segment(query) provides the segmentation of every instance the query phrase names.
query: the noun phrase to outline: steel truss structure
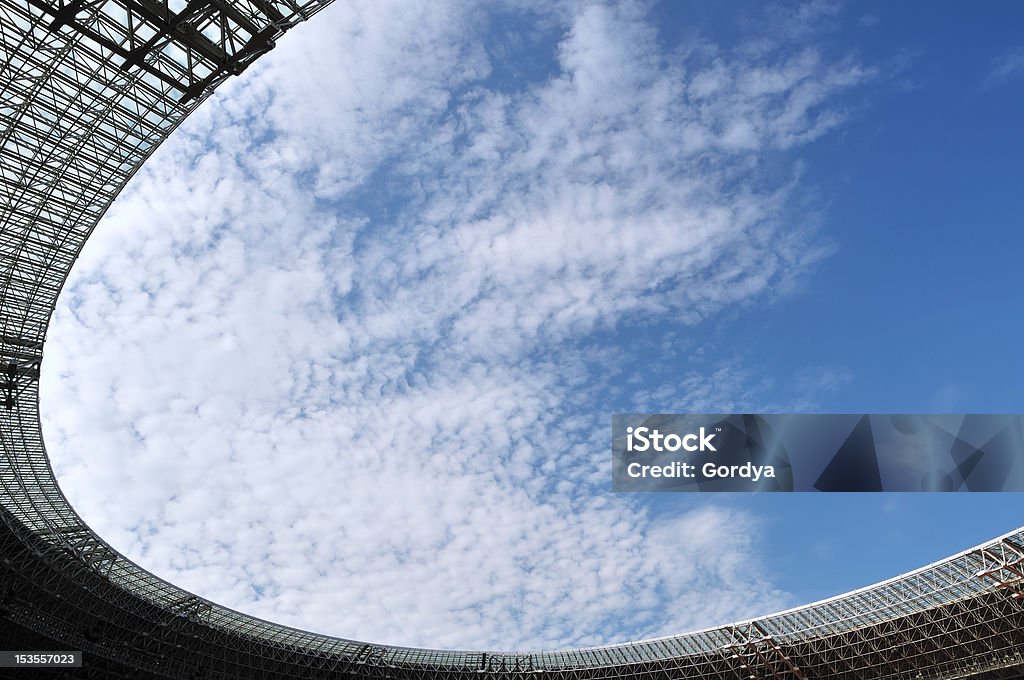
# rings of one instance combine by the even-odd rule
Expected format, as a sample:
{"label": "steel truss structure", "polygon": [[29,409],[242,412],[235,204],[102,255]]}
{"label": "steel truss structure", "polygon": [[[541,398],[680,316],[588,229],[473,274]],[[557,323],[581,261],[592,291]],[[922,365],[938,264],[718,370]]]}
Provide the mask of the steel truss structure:
{"label": "steel truss structure", "polygon": [[[58,671],[68,678],[352,678],[414,680],[578,680],[710,678],[786,679],[851,678],[1020,678],[1024,669],[1024,529],[906,575],[860,591],[760,619],[667,638],[590,649],[537,653],[460,652],[391,647],[328,637],[273,624],[226,609],[158,579],[118,554],[82,521],[61,494],[49,464],[40,429],[37,382],[47,326],[59,292],[85,240],[119,191],[159,144],[227,77],[237,74],[270,49],[282,34],[324,7],[330,0],[0,0],[0,456],[0,650],[84,650],[85,667]],[[0,676],[27,678],[21,670],[0,670]]]}

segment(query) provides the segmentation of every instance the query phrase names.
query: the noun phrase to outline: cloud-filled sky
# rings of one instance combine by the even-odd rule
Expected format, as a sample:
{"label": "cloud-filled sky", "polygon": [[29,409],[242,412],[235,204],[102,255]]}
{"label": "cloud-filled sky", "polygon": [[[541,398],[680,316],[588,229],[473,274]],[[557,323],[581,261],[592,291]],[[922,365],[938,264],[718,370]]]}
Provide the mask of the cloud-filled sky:
{"label": "cloud-filled sky", "polygon": [[[925,344],[959,312],[958,291],[1012,295],[1022,282],[997,270],[1002,250],[954,291],[930,267],[946,258],[978,255],[958,233],[1020,246],[1019,201],[994,180],[962,179],[965,196],[934,194],[929,210],[954,216],[945,223],[893,202],[902,168],[925,162],[930,145],[890,155],[889,137],[929,126],[898,114],[956,90],[947,108],[964,128],[1022,101],[1021,42],[994,40],[954,77],[937,78],[935,61],[957,59],[938,38],[961,18],[911,33],[902,9],[818,3],[716,9],[678,4],[507,1],[499,3],[339,2],[283,39],[272,53],[221,89],[165,143],[119,198],[87,245],[64,292],[49,335],[41,389],[45,435],[59,481],[74,507],[116,549],[158,575],[226,606],[292,626],[374,642],[456,648],[529,649],[587,645],[673,633],[761,614],[897,573],[1013,527],[1008,499],[653,498],[609,492],[608,422],[612,412],[1021,410],[1021,359],[1005,340],[946,338],[928,346],[956,370],[927,371],[911,392],[898,372],[880,384],[871,371],[903,365],[898,349]],[[939,538],[856,574],[836,566],[871,538],[891,543],[922,518],[946,518]],[[895,282],[882,264],[914,243],[934,255],[906,266],[913,282]],[[1004,140],[998,151],[971,146],[997,168],[1020,171],[1019,140]],[[983,303],[999,331],[1022,330],[1001,298]],[[1013,379],[962,366],[981,349]],[[889,351],[878,348],[878,322],[902,311]],[[883,205],[906,220],[894,231],[864,212]],[[969,225],[954,219],[973,196],[987,201]],[[790,548],[794,530],[811,554],[801,572]],[[844,541],[826,531],[853,516],[864,518]],[[864,243],[889,243],[881,256]],[[872,324],[855,315],[871,307]]]}

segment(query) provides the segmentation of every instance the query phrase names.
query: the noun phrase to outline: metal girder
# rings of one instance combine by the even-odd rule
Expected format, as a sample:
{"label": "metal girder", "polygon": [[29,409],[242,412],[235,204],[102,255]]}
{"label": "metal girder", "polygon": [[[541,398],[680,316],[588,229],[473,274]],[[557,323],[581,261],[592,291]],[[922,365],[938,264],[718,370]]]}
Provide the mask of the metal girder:
{"label": "metal girder", "polygon": [[193,621],[203,621],[212,609],[212,605],[208,602],[196,596],[188,595],[168,605],[168,609],[172,612]]}
{"label": "metal girder", "polygon": [[[52,17],[47,28],[56,33],[68,28],[110,53],[114,65],[127,72],[138,69],[172,87],[180,94],[180,102],[185,103],[197,97],[228,75],[238,75],[259,56],[271,50],[284,30],[281,26],[284,16],[270,4],[255,5],[264,15],[249,16],[222,0],[191,0],[180,13],[172,11],[165,0],[120,0],[116,5],[123,18],[122,30],[111,30],[109,17],[112,0],[76,0],[54,3],[47,0],[27,0],[32,6]],[[178,58],[161,59],[172,54],[175,48],[182,53]]]}
{"label": "metal girder", "polygon": [[996,588],[1007,592],[1013,600],[1024,600],[1024,546],[1015,540],[1008,537],[979,549],[978,553],[982,560],[982,568],[975,574],[980,578],[992,580]]}
{"label": "metal girder", "polygon": [[85,524],[60,529],[56,532],[61,545],[78,558],[91,569],[102,575],[108,575],[111,569],[116,562],[118,555],[100,539],[87,526]]}
{"label": "metal girder", "polygon": [[733,627],[733,632],[738,642],[723,649],[731,653],[731,658],[735,660],[739,677],[752,680],[763,680],[769,678],[777,680],[791,679],[807,680],[790,656],[776,642],[774,637],[764,631],[756,620]]}
{"label": "metal girder", "polygon": [[12,360],[7,362],[0,380],[0,390],[4,407],[8,410],[13,410],[19,396],[28,388],[29,384],[39,380],[40,358],[36,357],[19,362]]}

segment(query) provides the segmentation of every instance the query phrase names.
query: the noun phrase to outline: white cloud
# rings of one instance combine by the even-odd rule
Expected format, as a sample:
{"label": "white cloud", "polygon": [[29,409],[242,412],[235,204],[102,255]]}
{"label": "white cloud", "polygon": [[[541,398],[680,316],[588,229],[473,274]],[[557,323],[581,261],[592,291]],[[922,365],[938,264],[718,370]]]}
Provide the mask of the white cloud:
{"label": "white cloud", "polygon": [[[665,52],[639,4],[506,5],[499,10],[521,22],[522,50],[556,29],[551,72],[520,84],[493,76],[502,66],[488,50],[488,9],[462,4],[373,3],[339,3],[282,41],[277,50],[201,108],[138,175],[84,250],[51,327],[43,379],[44,427],[57,474],[73,506],[114,546],[156,574],[226,605],[290,625],[377,642],[470,648],[547,648],[664,634],[760,613],[791,603],[757,567],[756,517],[712,503],[673,519],[653,518],[635,498],[608,494],[606,388],[609,363],[623,351],[598,336],[652,316],[684,328],[722,310],[777,294],[822,254],[787,208],[799,174],[767,172],[764,157],[813,141],[843,119],[836,95],[870,75],[854,63],[829,63],[810,45],[753,54],[701,49]],[[727,365],[713,375],[720,388],[690,401],[710,410],[742,402],[750,383],[740,368]],[[700,380],[690,375],[679,384],[628,395],[638,407],[678,403]]]}
{"label": "white cloud", "polygon": [[990,70],[985,79],[983,86],[987,89],[1001,85],[1024,76],[1024,46],[1006,50],[993,60]]}

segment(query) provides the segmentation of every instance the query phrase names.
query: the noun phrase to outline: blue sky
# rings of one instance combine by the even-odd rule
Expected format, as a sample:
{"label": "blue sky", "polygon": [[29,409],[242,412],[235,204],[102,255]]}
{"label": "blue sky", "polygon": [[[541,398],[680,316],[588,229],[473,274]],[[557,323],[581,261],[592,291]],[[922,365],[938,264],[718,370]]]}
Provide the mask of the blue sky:
{"label": "blue sky", "polygon": [[[1018,122],[1024,105],[1024,37],[1020,29],[1024,11],[1016,3],[992,3],[979,12],[958,3],[853,3],[839,6],[832,50],[857,54],[884,70],[872,88],[847,102],[855,112],[838,133],[801,152],[814,209],[821,211],[822,232],[836,248],[801,290],[770,305],[736,314],[709,331],[726,354],[737,352],[778,382],[813,364],[834,366],[842,386],[819,395],[813,410],[825,412],[1021,412],[1024,408],[1024,359],[1017,340],[1024,331],[1024,317],[1017,312],[1024,289],[1019,260],[1024,247],[1020,216],[1024,213],[1024,139]],[[780,546],[772,556],[779,585],[809,601],[882,579],[1017,527],[1022,500],[1017,494],[976,494],[968,497],[902,493],[882,498],[857,495],[824,498],[804,495],[736,500],[771,518],[768,540]],[[715,9],[711,20],[726,31],[735,26],[734,12]],[[668,3],[666,14],[707,11],[705,6]],[[657,498],[665,513],[684,506],[686,500]],[[808,541],[808,551],[790,552],[782,547]]]}
{"label": "blue sky", "polygon": [[1020,69],[998,76],[1000,64],[1020,58],[1020,8],[1011,3],[990,5],[977,14],[951,2],[931,4],[926,12],[906,3],[863,8],[881,19],[872,28],[849,35],[851,48],[884,62],[903,52],[907,64],[878,88],[839,138],[817,146],[807,158],[826,205],[828,230],[839,248],[807,291],[752,321],[763,332],[788,334],[778,347],[790,350],[769,358],[786,366],[803,361],[841,360],[851,373],[851,385],[822,406],[834,410],[1019,412],[1024,406],[1024,361],[1011,339],[1021,334],[1021,316],[1012,312],[1024,289],[1019,267],[1024,137],[1017,133],[1022,91]]}
{"label": "blue sky", "polygon": [[983,16],[949,4],[501,3],[338,3],[281,41],[273,53],[217,93],[164,145],[118,200],[85,249],[54,317],[42,379],[43,428],[62,489],[88,522],[121,552],[163,577],[230,607],[299,627],[357,639],[437,647],[534,649],[596,644],[679,632],[778,610],[888,578],[1017,527],[1021,503],[1018,495],[635,495],[610,493],[608,421],[613,412],[1022,412],[1019,275],[1024,44],[1018,4],[989,4]]}

